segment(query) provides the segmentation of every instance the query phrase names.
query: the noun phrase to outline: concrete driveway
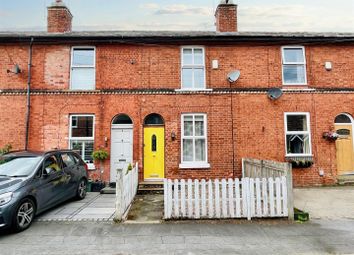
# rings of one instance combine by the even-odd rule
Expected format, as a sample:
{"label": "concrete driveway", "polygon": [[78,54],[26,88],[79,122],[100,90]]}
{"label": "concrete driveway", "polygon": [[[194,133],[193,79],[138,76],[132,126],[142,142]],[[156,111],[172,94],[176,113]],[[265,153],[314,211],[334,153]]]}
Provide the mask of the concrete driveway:
{"label": "concrete driveway", "polygon": [[344,186],[342,187],[330,187],[308,188],[302,188],[294,189],[294,203],[295,207],[310,213],[310,219],[354,219],[354,186]]}
{"label": "concrete driveway", "polygon": [[112,221],[114,216],[115,208],[115,195],[109,194],[92,193],[87,193],[86,199],[79,201],[71,200],[52,209],[38,216],[35,220],[38,221]]}

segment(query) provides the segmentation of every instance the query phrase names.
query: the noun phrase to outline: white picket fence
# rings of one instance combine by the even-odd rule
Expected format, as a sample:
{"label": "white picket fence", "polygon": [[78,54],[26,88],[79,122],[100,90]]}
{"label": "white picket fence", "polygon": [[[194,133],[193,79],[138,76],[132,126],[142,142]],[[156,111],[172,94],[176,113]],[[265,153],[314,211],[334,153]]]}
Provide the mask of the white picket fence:
{"label": "white picket fence", "polygon": [[137,193],[138,185],[138,163],[136,163],[132,170],[128,172],[128,169],[117,169],[116,190],[116,207],[115,220],[120,221],[124,219],[127,214],[132,203]]}
{"label": "white picket fence", "polygon": [[187,180],[189,181],[164,179],[164,219],[209,219],[232,218],[247,218],[249,221],[251,218],[276,217],[288,217],[287,192],[287,182],[286,177],[279,177],[275,178],[249,178],[237,179],[207,180]]}

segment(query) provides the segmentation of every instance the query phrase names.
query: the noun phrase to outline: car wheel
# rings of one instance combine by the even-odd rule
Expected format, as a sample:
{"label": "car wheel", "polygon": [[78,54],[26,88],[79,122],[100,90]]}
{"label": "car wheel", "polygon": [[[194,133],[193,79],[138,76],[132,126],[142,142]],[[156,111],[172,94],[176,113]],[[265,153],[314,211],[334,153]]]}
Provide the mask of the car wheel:
{"label": "car wheel", "polygon": [[35,204],[32,199],[26,198],[22,200],[21,200],[18,206],[15,214],[13,220],[13,228],[15,232],[20,232],[25,230],[30,227],[33,221],[35,214],[36,208]]}
{"label": "car wheel", "polygon": [[79,182],[77,190],[77,199],[80,200],[84,199],[86,196],[86,187],[87,183],[85,179],[81,179]]}

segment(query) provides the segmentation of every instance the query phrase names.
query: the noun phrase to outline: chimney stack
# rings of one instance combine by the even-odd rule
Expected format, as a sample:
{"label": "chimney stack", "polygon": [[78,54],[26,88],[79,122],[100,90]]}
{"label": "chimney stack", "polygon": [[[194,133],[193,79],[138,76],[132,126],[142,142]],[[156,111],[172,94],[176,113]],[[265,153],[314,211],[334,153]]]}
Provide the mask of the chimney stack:
{"label": "chimney stack", "polygon": [[52,3],[52,5],[47,8],[48,13],[47,18],[47,29],[48,33],[60,33],[71,32],[72,30],[72,20],[73,16],[70,11],[67,7],[62,1],[63,0],[54,0],[56,1]]}
{"label": "chimney stack", "polygon": [[217,32],[236,32],[238,31],[237,24],[237,5],[233,3],[233,0],[221,0],[221,1],[217,8],[215,13],[216,21],[216,28]]}

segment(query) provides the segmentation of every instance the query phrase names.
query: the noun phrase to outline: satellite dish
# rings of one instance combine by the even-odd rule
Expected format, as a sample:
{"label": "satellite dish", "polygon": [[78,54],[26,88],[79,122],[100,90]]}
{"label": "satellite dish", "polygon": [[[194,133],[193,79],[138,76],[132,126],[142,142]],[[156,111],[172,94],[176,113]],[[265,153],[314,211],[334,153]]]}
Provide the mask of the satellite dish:
{"label": "satellite dish", "polygon": [[271,88],[270,90],[269,88],[267,95],[268,93],[268,97],[272,100],[276,100],[280,98],[283,94],[282,90],[279,88]]}
{"label": "satellite dish", "polygon": [[235,82],[239,79],[240,75],[241,74],[239,70],[235,70],[235,71],[230,72],[227,77],[227,78],[230,83],[234,83]]}

